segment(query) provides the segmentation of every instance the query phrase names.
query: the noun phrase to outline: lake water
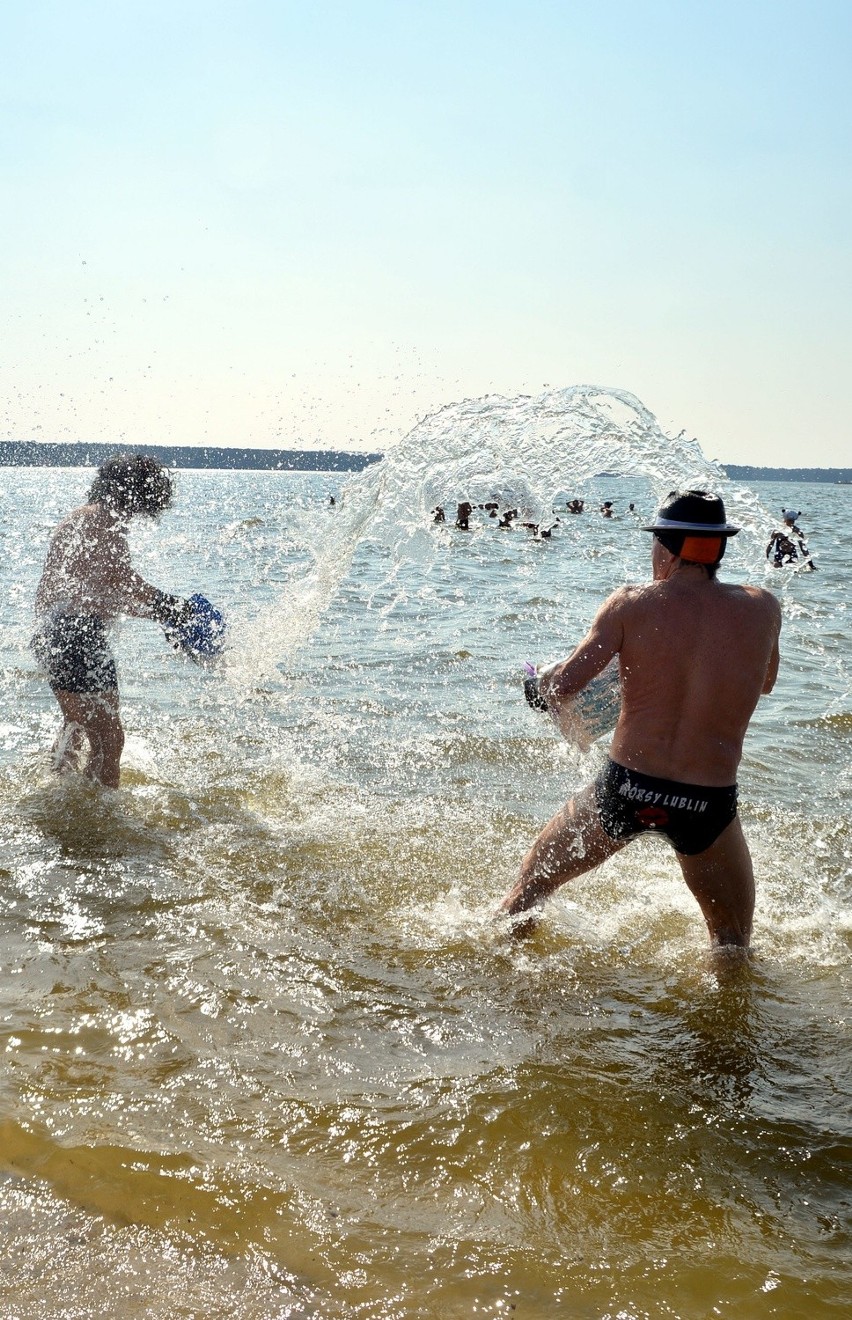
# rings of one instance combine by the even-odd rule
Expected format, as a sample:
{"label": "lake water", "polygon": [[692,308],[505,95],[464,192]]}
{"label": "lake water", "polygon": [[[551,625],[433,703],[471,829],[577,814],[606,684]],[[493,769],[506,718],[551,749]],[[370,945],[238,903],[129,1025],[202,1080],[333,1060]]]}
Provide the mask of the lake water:
{"label": "lake water", "polygon": [[[852,1309],[850,1190],[850,634],[848,566],[852,557],[852,487],[729,483],[681,439],[664,438],[628,398],[555,393],[543,400],[464,404],[428,420],[381,466],[345,482],[338,474],[179,472],[175,509],[132,534],[135,563],[149,580],[182,594],[201,589],[228,613],[232,645],[221,666],[206,671],[171,653],[154,624],[123,623],[115,639],[127,736],[121,789],[111,794],[49,771],[58,710],[28,651],[33,594],[51,529],[86,494],[91,471],[5,469],[0,518],[6,609],[0,726],[0,1052],[0,1314],[4,1317],[516,1317],[840,1317]],[[605,742],[582,755],[522,701],[522,662],[567,654],[610,589],[648,576],[649,538],[624,511],[630,499],[647,516],[672,484],[714,482],[744,532],[732,542],[721,575],[770,586],[783,602],[782,665],[776,691],[757,708],[740,772],[741,812],[758,879],[753,961],[745,968],[712,961],[702,920],[666,844],[646,837],[554,898],[529,938],[515,939],[491,915],[540,825],[603,761]],[[544,517],[557,497],[586,496],[588,513],[559,522],[550,541],[503,531],[477,511],[468,534],[429,523],[432,503],[494,494]],[[799,506],[818,572],[772,571],[762,555],[780,505]],[[608,523],[595,510],[611,498],[621,516]]]}

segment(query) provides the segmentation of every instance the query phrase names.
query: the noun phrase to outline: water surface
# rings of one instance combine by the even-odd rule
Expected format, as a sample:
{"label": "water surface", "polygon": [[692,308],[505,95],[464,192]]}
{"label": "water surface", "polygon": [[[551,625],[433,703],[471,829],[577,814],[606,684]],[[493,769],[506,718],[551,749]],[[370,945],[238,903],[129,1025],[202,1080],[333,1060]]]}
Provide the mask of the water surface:
{"label": "water surface", "polygon": [[[666,844],[646,837],[557,896],[528,939],[512,939],[491,914],[540,824],[601,764],[603,744],[583,757],[521,700],[521,662],[567,654],[609,589],[648,574],[649,539],[623,511],[632,498],[647,515],[670,484],[709,473],[697,451],[615,419],[633,474],[607,478],[590,441],[581,454],[518,406],[479,417],[489,444],[471,445],[472,407],[429,424],[384,474],[365,472],[344,495],[338,475],[181,472],[176,509],[133,535],[140,571],[166,589],[206,591],[231,617],[233,648],[221,669],[205,672],[171,653],[153,624],[125,623],[116,639],[128,740],[121,790],[108,794],[49,770],[57,710],[27,651],[32,597],[51,526],[86,493],[89,471],[7,471],[0,515],[7,606],[0,733],[0,1050],[0,1314],[11,1316],[447,1317],[842,1316],[850,1311],[849,1055],[849,630],[850,488],[723,483],[730,514],[745,523],[722,574],[777,589],[784,611],[780,682],[755,715],[740,774],[742,813],[758,879],[754,961],[748,967],[711,960],[701,919]],[[499,531],[480,513],[470,534],[430,526],[430,503],[497,491],[545,507],[561,481],[591,512],[559,523],[550,541]],[[801,506],[818,572],[770,571],[762,551],[779,505]],[[605,497],[623,514],[608,524],[593,512]]]}

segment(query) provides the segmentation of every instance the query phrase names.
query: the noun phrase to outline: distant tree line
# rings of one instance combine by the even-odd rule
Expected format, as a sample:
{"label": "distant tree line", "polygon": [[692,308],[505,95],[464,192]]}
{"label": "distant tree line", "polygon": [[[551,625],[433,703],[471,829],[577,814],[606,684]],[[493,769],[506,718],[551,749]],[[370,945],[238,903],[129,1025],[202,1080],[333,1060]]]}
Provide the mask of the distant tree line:
{"label": "distant tree line", "polygon": [[762,467],[746,465],[722,464],[729,478],[747,480],[769,480],[840,484],[852,484],[852,468],[825,468],[809,467],[797,468],[775,467]]}
{"label": "distant tree line", "polygon": [[[383,454],[335,450],[262,449],[219,446],[189,446],[133,445],[125,443],[82,442],[0,441],[0,466],[97,467],[110,455],[120,452],[146,452],[165,465],[176,468],[242,469],[278,471],[359,471],[383,458]],[[731,479],[768,480],[852,484],[852,468],[790,468],[724,464],[724,470]],[[598,474],[613,477],[617,473]]]}
{"label": "distant tree line", "polygon": [[57,443],[36,441],[0,441],[0,466],[97,467],[110,455],[122,452],[145,452],[167,466],[178,468],[244,469],[283,471],[359,471],[382,458],[382,454],[332,450],[286,450],[199,446],[134,445],[124,443],[78,442]]}

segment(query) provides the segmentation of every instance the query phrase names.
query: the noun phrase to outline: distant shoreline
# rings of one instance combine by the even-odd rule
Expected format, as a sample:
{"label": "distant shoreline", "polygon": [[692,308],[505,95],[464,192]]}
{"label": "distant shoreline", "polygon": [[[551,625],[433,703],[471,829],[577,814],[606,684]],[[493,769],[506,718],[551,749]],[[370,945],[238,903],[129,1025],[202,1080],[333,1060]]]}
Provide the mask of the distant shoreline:
{"label": "distant shoreline", "polygon": [[[122,443],[84,442],[0,441],[0,466],[97,467],[111,454],[123,452],[145,452],[169,467],[230,470],[357,472],[382,459],[382,453],[335,450],[256,449],[247,447],[136,445]],[[806,483],[852,484],[852,468],[784,467],[765,467],[721,463],[723,470],[733,480],[796,481]]]}
{"label": "distant shoreline", "polygon": [[795,481],[805,483],[852,484],[852,468],[819,468],[815,467],[803,468],[763,467],[722,463],[720,465],[730,478],[736,480]]}
{"label": "distant shoreline", "polygon": [[189,446],[133,445],[124,443],[80,442],[0,441],[0,466],[97,467],[109,456],[118,453],[145,452],[168,467],[233,470],[310,471],[348,472],[361,470],[382,458],[383,454],[333,450],[259,449],[217,446]]}

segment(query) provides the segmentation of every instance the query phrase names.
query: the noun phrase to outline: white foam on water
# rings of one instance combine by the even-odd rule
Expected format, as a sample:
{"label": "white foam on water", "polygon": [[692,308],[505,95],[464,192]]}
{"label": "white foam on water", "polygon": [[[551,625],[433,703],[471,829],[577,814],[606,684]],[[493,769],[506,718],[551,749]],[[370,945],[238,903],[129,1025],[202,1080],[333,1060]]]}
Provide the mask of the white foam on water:
{"label": "white foam on water", "polygon": [[140,735],[134,734],[126,734],[122,755],[122,767],[135,771],[145,776],[153,778],[157,775],[158,767],[156,754],[148,741]]}
{"label": "white foam on water", "polygon": [[[783,597],[786,653],[811,658],[820,647],[821,603],[797,595],[819,575],[779,574],[766,567],[765,543],[773,517],[750,488],[730,481],[721,467],[705,458],[696,440],[666,434],[650,411],[627,391],[578,385],[514,399],[497,395],[454,403],[423,419],[383,460],[349,480],[331,517],[308,505],[294,511],[286,535],[309,556],[260,615],[245,621],[250,641],[229,653],[226,676],[239,688],[265,688],[281,674],[298,677],[299,654],[329,611],[361,548],[371,559],[373,621],[378,630],[419,593],[427,615],[432,601],[427,580],[448,552],[463,553],[454,525],[455,503],[465,499],[476,505],[495,500],[538,520],[568,497],[593,493],[603,473],[633,477],[657,503],[671,488],[708,488],[724,496],[728,518],[742,526],[730,567],[751,581],[765,580]],[[641,899],[616,886],[610,913],[596,915],[604,940],[622,941],[637,925],[652,888],[655,903],[684,915],[684,948],[694,941],[694,902],[683,886],[674,856],[658,860],[635,846],[612,865],[614,876],[640,871],[644,888]],[[558,535],[573,539],[576,559],[613,558],[611,577],[629,574],[625,537],[618,541],[618,523],[596,519],[590,502],[585,519],[563,517]],[[825,691],[828,711],[842,710],[848,679],[842,658],[835,653],[821,662],[834,676]],[[776,837],[756,844],[760,869],[786,866],[794,845]],[[459,921],[484,934],[489,929],[480,910],[463,911],[449,898],[444,915],[451,929]],[[783,939],[770,938],[769,947],[790,946],[797,919],[781,905],[770,918],[774,930],[787,932]],[[386,747],[386,766],[401,775],[418,737]],[[811,957],[820,920],[832,923],[833,908],[801,926],[801,956]],[[535,566],[521,564],[512,546],[505,569],[518,581]],[[446,510],[447,524],[434,526],[431,512],[440,503]],[[580,759],[574,779],[588,778],[592,767]],[[395,733],[376,728],[370,737],[387,742]],[[480,520],[470,538],[494,533]],[[779,715],[781,703],[777,698],[765,721]],[[405,574],[414,564],[420,588]],[[443,919],[436,908],[431,916],[440,925]],[[299,685],[286,689],[301,696]],[[762,900],[776,899],[767,889]]]}
{"label": "white foam on water", "polygon": [[[248,1291],[240,1254],[310,1273],[330,1242],[326,1279],[346,1307],[356,1273],[376,1286],[369,1313],[392,1310],[386,1248],[406,1228],[398,1267],[423,1287],[425,1260],[450,1281],[466,1267],[523,1287],[533,1309],[552,1260],[609,1258],[614,1279],[642,1259],[647,1188],[665,1186],[669,1221],[652,1214],[666,1268],[646,1286],[674,1306],[696,1277],[673,1268],[684,1223],[726,1219],[740,1248],[788,1279],[834,1278],[830,1230],[814,1248],[821,1177],[829,1215],[843,1213],[819,1167],[821,1143],[843,1130],[842,992],[848,985],[849,840],[842,760],[849,729],[844,697],[842,590],[828,571],[769,580],[785,601],[785,661],[798,680],[761,709],[762,736],[748,741],[744,821],[757,869],[756,955],[744,997],[724,996],[699,913],[667,845],[645,838],[555,896],[526,940],[492,914],[543,819],[596,768],[523,705],[519,671],[531,635],[542,649],[570,641],[602,589],[645,571],[645,546],[629,523],[564,519],[549,549],[526,535],[432,527],[428,513],[439,498],[500,496],[535,510],[552,496],[594,494],[602,449],[610,471],[618,449],[643,474],[642,501],[688,483],[722,491],[731,517],[746,526],[725,575],[762,573],[767,518],[750,492],[734,490],[688,441],[664,436],[622,393],[553,391],[550,400],[471,400],[427,419],[383,464],[355,479],[333,514],[291,494],[300,483],[207,473],[191,550],[204,547],[227,501],[222,541],[247,604],[233,614],[235,647],[221,681],[169,656],[144,628],[127,628],[128,784],[108,794],[75,777],[42,786],[56,710],[25,669],[10,681],[10,709],[45,709],[28,727],[41,760],[6,772],[6,944],[10,1029],[23,1044],[8,1071],[9,1096],[45,1129],[26,1171],[28,1195],[43,1197],[29,1225],[8,1181],[3,1209],[35,1264],[14,1287],[24,1309],[68,1299],[115,1314],[160,1313],[177,1293],[200,1313],[289,1314],[289,1300]],[[49,1166],[61,1192],[99,1210],[96,1222],[51,1200],[32,1172]],[[540,1312],[584,1304],[562,1271]],[[809,787],[800,752],[805,738],[825,777]],[[120,1297],[121,1269],[144,1285],[144,1296]],[[138,1219],[149,1206],[153,1225],[111,1225],[112,1212]],[[524,1276],[515,1247],[525,1233],[534,1247]],[[310,674],[298,654],[319,624]],[[264,1218],[269,1188],[282,1188],[282,1202]],[[193,1273],[201,1256],[216,1267],[205,1282]],[[540,1142],[539,1181],[524,1149]],[[791,783],[783,811],[770,790]],[[369,582],[373,608],[361,608],[361,582]],[[711,1299],[719,1270],[704,1264]],[[69,1254],[69,1227],[86,1238]]]}

